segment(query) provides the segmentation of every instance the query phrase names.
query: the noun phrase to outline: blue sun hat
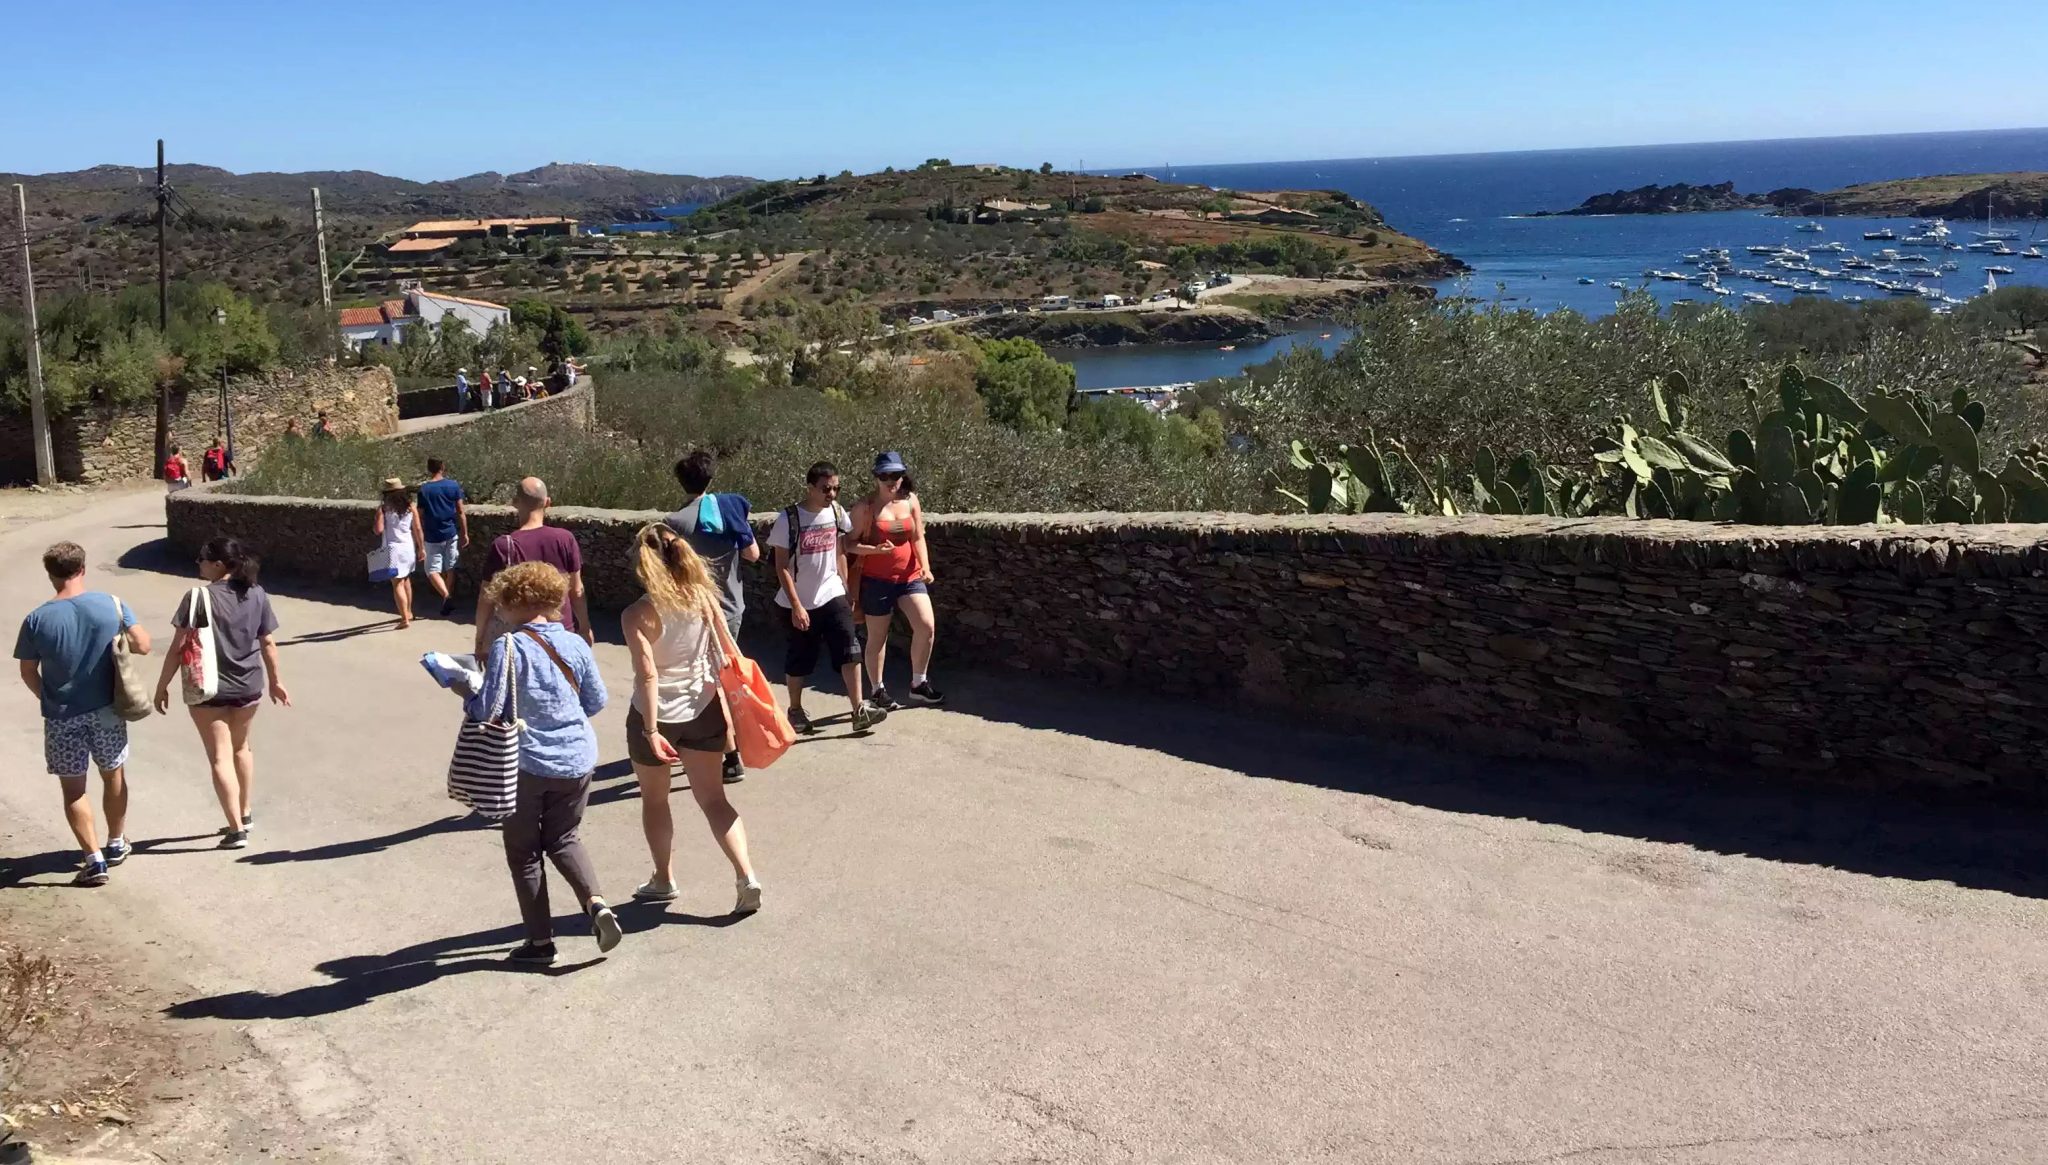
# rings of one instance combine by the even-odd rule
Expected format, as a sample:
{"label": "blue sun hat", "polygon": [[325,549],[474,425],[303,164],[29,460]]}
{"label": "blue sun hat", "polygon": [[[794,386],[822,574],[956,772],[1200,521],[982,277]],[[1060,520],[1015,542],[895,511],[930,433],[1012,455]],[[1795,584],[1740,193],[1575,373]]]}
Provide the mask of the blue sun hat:
{"label": "blue sun hat", "polygon": [[876,457],[873,471],[876,476],[887,474],[900,474],[908,472],[907,465],[901,455],[895,451],[885,451]]}

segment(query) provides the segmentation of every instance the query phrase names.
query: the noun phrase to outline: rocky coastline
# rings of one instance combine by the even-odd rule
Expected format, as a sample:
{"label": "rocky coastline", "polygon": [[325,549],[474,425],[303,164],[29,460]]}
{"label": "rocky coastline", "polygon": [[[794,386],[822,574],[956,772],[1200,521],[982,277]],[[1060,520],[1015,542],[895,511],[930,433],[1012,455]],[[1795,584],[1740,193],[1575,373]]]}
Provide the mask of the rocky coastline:
{"label": "rocky coastline", "polygon": [[1015,313],[981,318],[966,326],[976,336],[994,339],[1026,338],[1047,347],[1106,347],[1178,343],[1231,343],[1267,339],[1274,333],[1265,318],[1252,312],[1233,308],[1174,311],[1092,311],[1080,309],[1054,312]]}
{"label": "rocky coastline", "polygon": [[1644,186],[1631,190],[1621,190],[1590,196],[1577,207],[1557,211],[1541,210],[1528,213],[1525,217],[1594,216],[1638,214],[1704,213],[1748,209],[1784,209],[1816,202],[1821,198],[1816,192],[1803,188],[1783,188],[1763,194],[1747,194],[1737,191],[1733,181],[1707,185],[1680,183]]}
{"label": "rocky coastline", "polygon": [[1985,217],[2016,219],[2048,218],[2048,172],[1933,176],[1866,183],[1823,192],[1790,186],[1765,193],[1742,193],[1731,183],[1654,185],[1593,195],[1574,209],[1530,212],[1526,217],[1693,213],[1750,209],[1797,217],[1837,216],[1968,219]]}

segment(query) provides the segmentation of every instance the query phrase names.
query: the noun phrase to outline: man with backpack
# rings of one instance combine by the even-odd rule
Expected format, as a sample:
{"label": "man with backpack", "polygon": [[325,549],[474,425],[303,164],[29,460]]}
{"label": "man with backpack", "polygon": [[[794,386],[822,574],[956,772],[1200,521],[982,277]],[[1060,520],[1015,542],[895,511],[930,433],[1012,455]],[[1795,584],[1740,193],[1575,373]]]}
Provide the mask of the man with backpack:
{"label": "man with backpack", "polygon": [[223,480],[231,474],[235,468],[231,453],[224,447],[221,438],[216,436],[202,458],[202,473],[205,481],[212,482]]}
{"label": "man with backpack", "polygon": [[788,611],[791,627],[785,669],[790,698],[788,715],[794,729],[807,735],[817,731],[802,707],[802,690],[818,664],[822,649],[839,668],[852,711],[851,722],[854,733],[866,733],[886,717],[887,711],[862,701],[862,653],[846,588],[847,561],[846,546],[853,529],[851,519],[838,503],[839,473],[832,464],[820,461],[809,468],[804,502],[785,509],[778,517],[770,536],[780,585],[774,601]]}
{"label": "man with backpack", "polygon": [[[73,884],[94,887],[108,882],[109,868],[123,863],[132,851],[124,836],[129,794],[124,776],[129,747],[127,720],[116,708],[116,686],[120,676],[113,648],[117,637],[132,655],[148,655],[152,641],[129,607],[111,595],[86,588],[86,552],[73,542],[58,542],[47,549],[42,560],[55,595],[28,615],[20,626],[15,652],[23,683],[39,701],[43,718],[46,765],[60,781],[66,817],[84,857]],[[101,773],[108,840],[104,849],[99,843],[87,785],[88,768],[96,765]]]}
{"label": "man with backpack", "polygon": [[[752,530],[749,500],[737,494],[710,494],[716,460],[708,450],[698,449],[675,464],[674,473],[686,496],[683,506],[663,520],[703,558],[719,591],[721,612],[735,641],[740,634],[746,599],[739,563],[758,561],[762,553]],[[743,780],[745,770],[736,751],[727,752],[723,762],[723,781],[729,784]]]}

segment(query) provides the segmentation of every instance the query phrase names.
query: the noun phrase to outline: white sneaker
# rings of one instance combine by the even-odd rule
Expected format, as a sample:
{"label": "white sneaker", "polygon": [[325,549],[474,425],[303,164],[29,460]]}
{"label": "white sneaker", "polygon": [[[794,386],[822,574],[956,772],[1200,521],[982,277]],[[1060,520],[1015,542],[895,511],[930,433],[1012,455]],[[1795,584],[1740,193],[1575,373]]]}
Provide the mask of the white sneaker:
{"label": "white sneaker", "polygon": [[637,901],[662,902],[674,901],[678,894],[673,882],[661,882],[651,878],[648,882],[636,887],[632,894],[632,898]]}
{"label": "white sneaker", "polygon": [[758,881],[748,879],[737,882],[737,901],[734,910],[735,914],[750,914],[760,910],[762,902],[762,888]]}

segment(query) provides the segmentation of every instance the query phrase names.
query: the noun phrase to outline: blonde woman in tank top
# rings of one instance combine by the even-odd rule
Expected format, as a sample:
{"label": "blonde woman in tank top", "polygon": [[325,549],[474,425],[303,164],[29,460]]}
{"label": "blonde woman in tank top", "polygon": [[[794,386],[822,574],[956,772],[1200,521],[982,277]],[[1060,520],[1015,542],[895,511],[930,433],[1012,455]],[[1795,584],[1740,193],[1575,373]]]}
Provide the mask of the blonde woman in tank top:
{"label": "blonde woman in tank top", "polygon": [[627,721],[628,751],[640,788],[643,824],[654,866],[651,879],[633,892],[636,900],[664,902],[678,898],[673,871],[674,827],[669,802],[673,766],[682,765],[691,791],[736,876],[738,914],[760,909],[762,890],[752,871],[744,825],[728,798],[720,769],[731,738],[717,674],[724,660],[716,627],[718,591],[702,558],[665,523],[646,525],[635,538],[635,569],[645,595],[624,612],[622,623],[634,666],[633,695]]}

